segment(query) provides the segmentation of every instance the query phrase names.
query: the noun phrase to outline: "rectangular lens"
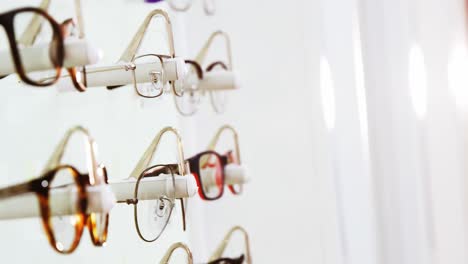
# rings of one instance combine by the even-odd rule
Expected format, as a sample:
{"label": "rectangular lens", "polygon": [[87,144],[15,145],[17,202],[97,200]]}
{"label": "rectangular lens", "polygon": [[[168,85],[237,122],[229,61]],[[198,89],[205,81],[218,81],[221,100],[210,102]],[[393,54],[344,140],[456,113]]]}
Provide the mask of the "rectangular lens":
{"label": "rectangular lens", "polygon": [[208,199],[217,199],[222,195],[224,186],[224,172],[221,161],[219,156],[214,153],[206,153],[200,157],[199,161],[200,175],[200,188],[202,188],[203,192]]}

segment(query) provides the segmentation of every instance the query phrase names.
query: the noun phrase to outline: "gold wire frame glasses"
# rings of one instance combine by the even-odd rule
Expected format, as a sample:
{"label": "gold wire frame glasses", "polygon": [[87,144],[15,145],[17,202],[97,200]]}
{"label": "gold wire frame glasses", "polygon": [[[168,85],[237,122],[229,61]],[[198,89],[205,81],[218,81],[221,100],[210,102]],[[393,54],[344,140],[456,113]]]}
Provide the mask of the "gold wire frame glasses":
{"label": "gold wire frame glasses", "polygon": [[[250,243],[248,234],[244,228],[239,226],[234,226],[236,227],[231,228],[210,258],[208,264],[240,264],[244,263],[248,264],[252,264],[252,259],[250,249]],[[231,258],[223,257],[225,251],[230,242],[233,234],[237,232],[242,234],[244,241],[245,246],[244,253],[240,257],[236,258]],[[183,243],[179,242],[172,245],[167,251],[159,263],[162,264],[169,264],[172,257],[174,253],[178,250],[182,250],[185,252],[186,260],[186,264],[194,264],[192,252],[189,247]]]}
{"label": "gold wire frame glasses", "polygon": [[[176,58],[173,35],[172,24],[169,15],[164,11],[160,9],[157,9],[152,11],[148,14],[121,56],[119,60],[121,62],[131,63],[131,65],[135,65],[137,60],[144,58],[152,57],[161,63],[161,72],[151,72],[151,78],[163,83],[164,86],[166,82],[164,76],[164,59]],[[169,50],[169,54],[147,54],[137,55],[138,50],[139,50],[144,38],[147,33],[148,28],[152,20],[157,17],[162,17],[164,20],[167,37],[167,43]],[[146,96],[139,91],[136,79],[135,72],[136,67],[130,67],[129,69],[133,71],[133,78],[135,91],[141,96],[151,98],[160,96],[164,90],[158,89],[162,92],[152,96]],[[175,96],[182,96],[183,92],[176,88],[176,81],[169,81]]]}
{"label": "gold wire frame glasses", "polygon": [[[134,208],[134,220],[136,229],[139,236],[144,242],[152,242],[158,239],[164,231],[170,219],[175,203],[175,187],[174,172],[171,166],[162,164],[150,166],[151,161],[152,161],[162,137],[167,134],[172,134],[176,137],[178,158],[178,171],[180,175],[184,176],[188,175],[188,170],[184,160],[184,155],[181,137],[177,130],[171,127],[166,127],[159,132],[146,150],[129,177],[129,179],[133,179],[137,181],[134,193],[134,198],[126,201],[117,201],[121,203],[133,204]],[[139,195],[139,187],[142,180],[146,177],[153,177],[160,176],[162,171],[163,172],[170,175],[171,179],[174,196],[170,197],[159,197],[155,202],[157,203],[150,205],[156,209],[149,215],[152,216],[154,220],[159,222],[153,226],[158,230],[153,230],[154,234],[149,235],[141,224],[144,221],[150,217],[143,217],[138,213],[145,209],[141,206],[144,200]],[[180,199],[183,224],[183,230],[186,230],[185,208],[184,199]],[[140,203],[140,208],[138,207]],[[151,225],[151,220],[149,220]]]}

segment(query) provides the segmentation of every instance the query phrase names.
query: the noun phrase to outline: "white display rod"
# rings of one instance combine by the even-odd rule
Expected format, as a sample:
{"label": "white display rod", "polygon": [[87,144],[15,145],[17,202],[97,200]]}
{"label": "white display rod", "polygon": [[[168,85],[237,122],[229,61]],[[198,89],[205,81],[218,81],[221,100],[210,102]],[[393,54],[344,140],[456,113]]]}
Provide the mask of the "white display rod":
{"label": "white display rod", "polygon": [[[40,210],[40,206],[38,198],[35,193],[29,193],[0,201],[0,220],[36,217],[41,215]],[[67,188],[62,188],[52,189],[49,194],[49,206],[51,216],[71,215],[76,213],[77,195],[76,187],[71,187]],[[87,213],[106,213],[110,211],[116,203],[115,197],[110,187],[108,186],[90,186],[86,188],[88,203]]]}
{"label": "white display rod", "polygon": [[[228,185],[243,184],[248,183],[249,179],[246,174],[246,170],[245,167],[235,164],[228,164],[225,168],[225,184]],[[213,187],[217,185],[216,180],[216,168],[206,168],[201,170],[201,174],[203,185],[206,187]]]}
{"label": "white display rod", "polygon": [[[87,87],[97,87],[120,86],[133,84],[134,80],[138,83],[149,83],[153,81],[154,73],[163,73],[165,82],[172,81],[179,81],[183,82],[185,90],[190,90],[193,85],[197,85],[197,89],[202,90],[209,90],[213,91],[222,90],[229,90],[238,89],[240,86],[238,75],[234,72],[228,71],[205,72],[203,78],[198,84],[194,83],[195,78],[190,78],[186,81],[183,81],[187,73],[183,59],[179,58],[172,58],[164,61],[162,71],[160,62],[144,63],[139,64],[125,63],[121,63],[104,66],[96,66],[86,67],[85,77]],[[68,75],[63,75],[57,85],[60,92],[76,91]]]}
{"label": "white display rod", "polygon": [[[63,66],[65,68],[88,65],[97,63],[102,57],[102,52],[97,48],[85,40],[77,39],[71,39],[64,42],[65,56]],[[44,43],[28,47],[20,47],[19,52],[24,70],[27,72],[51,70],[55,68],[50,58],[51,47],[49,43]],[[2,50],[0,53],[0,76],[8,75],[16,72],[12,56],[9,50]]]}
{"label": "white display rod", "polygon": [[[188,198],[193,196],[197,193],[198,189],[196,181],[192,175],[185,176],[175,175],[175,194],[173,189],[172,176],[162,174],[154,177],[148,177],[141,179],[138,188],[138,200],[150,200],[157,199],[163,196],[179,198]],[[120,181],[109,183],[116,197],[118,202],[124,202],[135,198],[135,189],[137,181],[134,178]]]}

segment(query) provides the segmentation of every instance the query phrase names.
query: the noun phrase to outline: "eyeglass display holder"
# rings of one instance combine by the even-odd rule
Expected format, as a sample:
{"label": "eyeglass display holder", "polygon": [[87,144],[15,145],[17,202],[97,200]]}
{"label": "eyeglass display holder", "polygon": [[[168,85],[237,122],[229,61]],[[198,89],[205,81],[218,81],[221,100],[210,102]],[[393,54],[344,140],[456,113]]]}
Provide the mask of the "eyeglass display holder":
{"label": "eyeglass display holder", "polygon": [[[229,185],[244,184],[250,181],[249,177],[247,175],[245,167],[237,164],[228,164],[225,168],[225,183]],[[206,168],[201,170],[202,176],[201,174],[203,184],[207,187],[213,186],[217,186],[216,173],[216,168]]]}
{"label": "eyeglass display holder", "polygon": [[[156,72],[164,72],[165,81],[175,81],[184,79],[187,73],[183,59],[179,58],[173,58],[165,60],[161,70],[161,63],[148,63],[136,64],[122,63],[109,66],[96,66],[86,67],[86,83],[88,88],[93,87],[119,86],[132,84],[135,78],[136,83],[148,83],[152,82],[152,77],[151,73]],[[198,85],[200,90],[207,90],[211,91],[224,90],[232,90],[240,88],[239,78],[237,73],[230,71],[221,71],[217,72],[206,72]],[[60,92],[76,92],[75,88],[67,76],[63,76],[59,81],[57,85]],[[184,84],[187,91],[194,83],[190,83],[190,77],[188,82]],[[134,78],[132,67],[134,67],[135,76]]]}
{"label": "eyeglass display holder", "polygon": [[[35,217],[41,216],[40,209],[40,205],[36,194],[30,193],[0,201],[0,220],[17,219]],[[76,213],[76,209],[77,191],[75,187],[65,188],[51,189],[49,196],[50,212],[52,216],[56,216],[71,215]],[[110,187],[108,186],[89,186],[86,190],[88,201],[87,213],[106,213],[110,211],[116,203],[115,197]]]}
{"label": "eyeglass display holder", "polygon": [[[192,197],[197,193],[198,189],[196,181],[194,177],[177,175],[175,177],[175,190],[173,190],[172,177],[168,175],[161,174],[156,177],[146,177],[141,180],[138,187],[138,199],[143,200],[148,200],[159,199],[159,197],[165,196],[169,197],[174,195],[177,198],[187,198]],[[126,201],[135,198],[135,189],[137,181],[134,179],[128,179],[120,181],[109,183],[118,201]]]}
{"label": "eyeglass display holder", "polygon": [[[102,57],[102,51],[86,40],[82,39],[67,39],[64,44],[65,53],[64,64],[64,68],[87,65],[97,63]],[[28,58],[21,61],[26,72],[47,70],[51,70],[55,68],[50,59],[50,43],[44,43],[27,47],[21,47],[19,52],[22,58]],[[8,50],[0,51],[0,76],[11,74],[16,72],[10,51]]]}

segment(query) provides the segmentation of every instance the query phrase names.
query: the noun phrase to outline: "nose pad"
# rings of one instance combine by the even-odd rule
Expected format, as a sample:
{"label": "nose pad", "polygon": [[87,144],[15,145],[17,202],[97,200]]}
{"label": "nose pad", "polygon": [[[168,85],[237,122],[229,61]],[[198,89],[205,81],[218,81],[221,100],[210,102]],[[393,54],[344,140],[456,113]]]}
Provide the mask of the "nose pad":
{"label": "nose pad", "polygon": [[165,83],[163,74],[159,71],[150,71],[148,74],[150,78],[152,86],[158,91],[160,91],[165,88],[164,87]]}
{"label": "nose pad", "polygon": [[159,217],[164,217],[166,213],[167,203],[164,199],[165,198],[161,198],[157,200],[159,201],[158,202],[155,209],[155,215]]}

